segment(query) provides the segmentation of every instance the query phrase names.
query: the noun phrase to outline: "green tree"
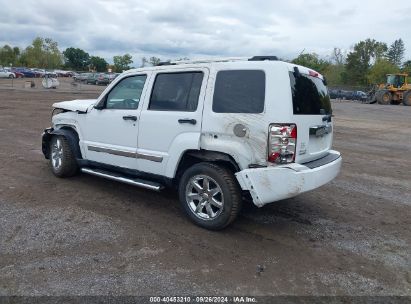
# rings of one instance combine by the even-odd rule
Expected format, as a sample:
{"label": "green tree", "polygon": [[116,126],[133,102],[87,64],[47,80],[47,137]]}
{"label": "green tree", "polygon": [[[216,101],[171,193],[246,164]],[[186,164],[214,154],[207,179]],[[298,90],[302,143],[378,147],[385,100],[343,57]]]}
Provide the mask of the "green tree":
{"label": "green tree", "polygon": [[399,39],[394,41],[389,48],[387,53],[387,57],[390,62],[398,67],[400,67],[404,57],[405,47],[403,42],[401,38]]}
{"label": "green tree", "polygon": [[25,65],[29,67],[48,68],[58,68],[62,66],[63,61],[63,57],[60,51],[59,51],[57,42],[56,42],[49,38],[44,38],[38,37],[33,40],[32,45],[28,46],[24,51],[21,56],[21,62]]}
{"label": "green tree", "polygon": [[18,62],[19,57],[20,53],[20,49],[17,47],[12,48],[12,47],[8,45],[4,45],[1,49],[0,47],[0,65],[5,66],[16,65]]}
{"label": "green tree", "polygon": [[402,67],[402,71],[409,74],[411,77],[411,60],[406,60],[408,61],[405,61]]}
{"label": "green tree", "polygon": [[304,53],[306,54],[301,54],[296,58],[292,60],[292,63],[304,66],[315,70],[321,73],[323,73],[327,68],[330,64],[330,63],[325,60],[321,59],[316,53]]}
{"label": "green tree", "polygon": [[347,55],[346,66],[346,80],[349,84],[358,85],[365,85],[368,83],[367,76],[373,62],[375,62],[383,58],[387,51],[387,46],[384,42],[379,42],[373,39],[366,39],[365,41],[361,41],[355,45],[353,50]]}
{"label": "green tree", "polygon": [[82,71],[86,70],[87,67],[90,63],[90,57],[88,53],[83,50],[79,48],[69,47],[63,53],[66,67],[76,70]]}
{"label": "green tree", "polygon": [[149,63],[153,66],[157,66],[161,61],[161,59],[157,57],[153,56],[151,58],[150,56]]}
{"label": "green tree", "polygon": [[130,64],[134,63],[133,62],[132,57],[130,54],[124,54],[126,55],[118,56],[114,56],[113,59],[114,65],[116,72],[122,72],[126,70],[130,69]]}
{"label": "green tree", "polygon": [[386,75],[391,73],[395,73],[399,72],[399,68],[388,60],[381,58],[383,59],[378,59],[375,63],[370,69],[367,75],[367,77],[368,83],[373,84],[385,83],[386,79]]}
{"label": "green tree", "polygon": [[341,85],[345,83],[345,66],[342,64],[331,64],[324,70],[323,74],[326,78],[329,86],[337,86]]}
{"label": "green tree", "polygon": [[103,72],[107,71],[107,68],[108,64],[105,59],[97,56],[92,56],[90,59],[90,66],[98,72]]}

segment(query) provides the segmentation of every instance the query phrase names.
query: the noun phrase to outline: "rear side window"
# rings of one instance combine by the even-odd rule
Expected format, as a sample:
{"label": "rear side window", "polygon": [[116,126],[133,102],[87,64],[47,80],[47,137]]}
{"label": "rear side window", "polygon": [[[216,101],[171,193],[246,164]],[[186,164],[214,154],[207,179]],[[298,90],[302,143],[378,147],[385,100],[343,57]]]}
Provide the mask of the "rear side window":
{"label": "rear side window", "polygon": [[297,77],[293,72],[290,72],[290,78],[293,102],[293,110],[294,114],[307,115],[319,115],[332,114],[330,99],[327,88],[325,85],[323,80],[319,78],[303,74],[299,74]]}
{"label": "rear side window", "polygon": [[192,112],[196,111],[203,78],[203,72],[185,72],[183,73],[165,73],[157,75],[155,81],[150,99],[149,110],[166,111],[179,111]]}
{"label": "rear side window", "polygon": [[213,103],[213,111],[217,113],[261,113],[264,111],[265,89],[265,73],[260,70],[231,70],[227,71],[219,71],[217,74],[214,92]]}

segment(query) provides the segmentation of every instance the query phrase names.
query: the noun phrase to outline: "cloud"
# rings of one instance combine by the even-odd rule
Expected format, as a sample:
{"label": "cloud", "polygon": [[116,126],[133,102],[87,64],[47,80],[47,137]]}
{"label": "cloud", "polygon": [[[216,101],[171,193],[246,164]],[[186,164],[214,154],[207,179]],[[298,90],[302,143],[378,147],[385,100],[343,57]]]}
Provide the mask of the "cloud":
{"label": "cloud", "polygon": [[[410,22],[406,18],[398,19],[395,14],[386,14],[386,3],[381,0],[360,2],[352,0],[341,1],[317,0],[308,1],[298,0],[288,2],[239,0],[235,1],[219,0],[198,1],[178,0],[170,1],[162,0],[150,1],[146,0],[134,1],[88,0],[55,1],[37,0],[16,1],[0,0],[2,11],[0,15],[0,45],[7,44],[25,47],[37,36],[50,37],[57,41],[62,50],[70,46],[82,48],[93,55],[103,56],[110,62],[114,55],[128,53],[132,54],[136,63],[144,56],[158,56],[163,59],[184,57],[227,56],[250,56],[260,54],[272,54],[285,58],[292,58],[302,51],[318,53],[323,56],[330,54],[334,46],[347,49],[357,41],[371,37],[389,44],[400,37],[405,41],[408,59],[411,53],[411,31],[405,31]],[[410,11],[411,4],[401,3],[402,9]]]}

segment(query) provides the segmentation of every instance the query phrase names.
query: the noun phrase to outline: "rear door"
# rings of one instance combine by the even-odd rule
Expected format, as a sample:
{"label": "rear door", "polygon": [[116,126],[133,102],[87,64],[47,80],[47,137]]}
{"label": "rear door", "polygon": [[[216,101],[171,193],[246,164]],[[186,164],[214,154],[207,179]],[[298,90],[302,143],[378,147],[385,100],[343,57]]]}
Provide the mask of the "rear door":
{"label": "rear door", "polygon": [[297,124],[297,141],[296,162],[301,163],[308,162],[325,156],[332,146],[333,128],[331,118],[332,111],[330,99],[327,88],[323,80],[319,74],[315,72],[307,70],[299,73],[289,72],[292,94],[294,120]]}
{"label": "rear door", "polygon": [[[205,89],[209,73],[207,68],[185,68],[183,69],[173,69],[173,71],[156,71],[151,78],[150,84],[151,92],[147,101],[142,110],[139,124],[138,145],[138,164],[139,170],[156,174],[168,176],[172,176],[174,172],[168,172],[167,168],[173,167],[172,165],[178,162],[182,152],[189,149],[199,149],[199,143],[201,130],[203,106],[203,102],[205,94]],[[169,161],[170,166],[166,165]]]}

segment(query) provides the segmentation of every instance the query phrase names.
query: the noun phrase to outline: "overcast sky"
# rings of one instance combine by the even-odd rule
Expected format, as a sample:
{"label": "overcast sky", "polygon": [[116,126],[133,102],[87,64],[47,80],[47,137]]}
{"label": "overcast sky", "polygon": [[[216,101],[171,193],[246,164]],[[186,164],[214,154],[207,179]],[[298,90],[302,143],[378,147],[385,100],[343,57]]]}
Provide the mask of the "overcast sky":
{"label": "overcast sky", "polygon": [[81,48],[93,55],[98,55],[112,62],[112,56],[127,53],[133,54],[135,66],[139,65],[142,56],[155,56],[165,59],[176,59],[182,57],[196,58],[214,56],[222,57],[231,56],[275,55],[288,59],[292,59],[301,52],[315,52],[323,56],[330,54],[334,46],[347,50],[355,43],[368,37],[391,44],[394,40],[401,37],[405,41],[406,59],[411,59],[411,1],[361,1],[355,0],[333,1],[323,0],[263,1],[241,0],[234,1],[214,0],[193,1],[177,0],[172,1],[160,0],[125,0],[121,1],[103,0],[68,0],[64,1],[36,0],[24,0],[18,1],[0,0],[0,45],[8,44],[15,46],[26,47],[36,36],[49,37],[57,41],[61,50],[71,46]]}

